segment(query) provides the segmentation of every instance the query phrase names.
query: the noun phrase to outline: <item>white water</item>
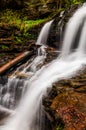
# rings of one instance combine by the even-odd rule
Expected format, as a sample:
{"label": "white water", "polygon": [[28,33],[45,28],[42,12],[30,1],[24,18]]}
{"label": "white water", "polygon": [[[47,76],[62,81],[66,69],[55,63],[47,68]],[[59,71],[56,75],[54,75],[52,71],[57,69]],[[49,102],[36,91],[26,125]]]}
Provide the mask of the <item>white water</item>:
{"label": "white water", "polygon": [[41,45],[41,46],[38,50],[38,52],[37,56],[33,61],[30,65],[29,63],[29,66],[26,67],[23,71],[23,72],[27,73],[27,69],[31,68],[30,69],[34,74],[37,70],[37,66],[43,63],[46,57],[46,50],[45,49],[47,45],[47,41],[49,33],[50,28],[52,23],[53,23],[53,20],[52,20],[48,22],[42,27],[42,28],[36,43],[36,45]]}
{"label": "white water", "polygon": [[37,71],[37,66],[44,63],[44,61],[46,57],[46,53],[45,49],[46,47],[42,45],[39,49],[38,47],[38,52],[37,57],[30,63],[32,64],[30,64],[25,68],[24,68],[23,72],[25,73],[29,73],[27,71],[30,67],[30,71],[34,73]]}
{"label": "white water", "polygon": [[[71,51],[71,47],[74,40],[78,32],[77,32],[79,28],[86,18],[86,5],[84,8],[84,6],[80,9],[78,9],[78,10],[74,15],[69,21],[65,32],[64,41],[62,49],[62,55],[66,55],[64,54],[68,55],[69,55],[69,54]],[[81,45],[82,47],[82,44]]]}
{"label": "white water", "polygon": [[40,37],[38,37],[36,44],[39,45],[45,45],[46,47],[46,44],[49,33],[50,28],[53,21],[52,19],[51,21],[46,23],[43,27],[40,33]]}
{"label": "white water", "polygon": [[35,75],[28,81],[24,82],[24,86],[29,86],[25,95],[21,100],[15,111],[16,111],[15,115],[14,115],[10,118],[9,119],[4,126],[1,127],[0,130],[40,130],[40,128],[36,128],[33,122],[37,112],[39,110],[39,106],[41,102],[42,98],[42,96],[46,94],[46,91],[48,87],[52,88],[52,83],[61,79],[68,78],[69,78],[74,75],[75,75],[78,70],[81,69],[82,66],[86,64],[86,54],[84,50],[85,50],[85,37],[86,31],[85,27],[86,23],[84,21],[82,31],[79,43],[78,42],[78,46],[75,52],[71,52],[71,47],[74,39],[76,35],[78,29],[86,16],[86,7],[83,7],[79,9],[70,20],[67,26],[63,45],[62,50],[62,52],[58,58],[45,66],[43,66],[40,70],[36,71]]}

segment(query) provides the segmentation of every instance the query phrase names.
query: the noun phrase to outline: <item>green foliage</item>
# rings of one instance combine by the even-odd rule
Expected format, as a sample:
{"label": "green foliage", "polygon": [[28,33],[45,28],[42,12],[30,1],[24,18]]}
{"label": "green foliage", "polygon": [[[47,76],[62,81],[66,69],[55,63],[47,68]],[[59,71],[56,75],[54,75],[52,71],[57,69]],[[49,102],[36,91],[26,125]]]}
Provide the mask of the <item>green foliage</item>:
{"label": "green foliage", "polygon": [[8,46],[4,45],[2,45],[1,48],[4,49],[8,49]]}
{"label": "green foliage", "polygon": [[24,21],[24,28],[23,28],[25,32],[35,26],[39,25],[44,22],[48,20],[47,17],[46,19],[42,19],[34,20],[28,20]]}
{"label": "green foliage", "polygon": [[8,9],[4,11],[0,16],[0,22],[1,20],[0,24],[6,23],[10,25],[13,25],[17,27],[22,31],[27,32],[27,30],[28,30],[35,26],[47,21],[49,18],[34,20],[28,20],[25,16],[22,20],[20,17],[18,13],[19,12],[14,11],[14,13],[12,10],[8,10]]}
{"label": "green foliage", "polygon": [[14,38],[14,42],[17,42],[19,44],[23,43],[22,42],[21,38],[16,36]]}
{"label": "green foliage", "polygon": [[63,130],[64,126],[63,128],[63,125],[59,124],[56,129],[57,130]]}
{"label": "green foliage", "polygon": [[17,13],[19,12],[14,11],[14,12],[11,10],[8,9],[6,10],[2,13],[1,12],[0,18],[0,22],[1,20],[0,24],[6,23],[10,25],[14,25],[19,28],[19,29],[24,31],[25,32],[31,28],[44,22],[48,20],[48,18],[35,20],[29,20],[25,17],[21,19],[19,14]]}
{"label": "green foliage", "polygon": [[70,4],[79,4],[85,2],[85,0],[69,0]]}
{"label": "green foliage", "polygon": [[[14,35],[14,30],[12,35],[11,35],[14,40],[13,41],[17,43],[21,44],[25,38],[29,38],[32,39],[35,37],[33,35],[28,33],[29,30],[35,26],[37,26],[41,24],[42,23],[46,22],[49,18],[41,19],[33,20],[29,20],[25,17],[21,19],[21,18],[18,12],[17,11],[13,11],[8,9],[6,10],[4,10],[0,15],[0,25],[7,24],[8,26],[12,26],[16,27],[19,31],[19,32],[16,37],[15,33]],[[3,46],[2,48],[4,48]]]}
{"label": "green foliage", "polygon": [[84,0],[62,0],[64,1],[60,0],[59,1],[58,9],[59,8],[64,8],[64,9],[71,5],[78,4],[80,4],[86,1]]}
{"label": "green foliage", "polygon": [[11,25],[12,24],[14,24],[18,26],[19,25],[21,21],[17,12],[15,11],[14,13],[12,10],[6,9],[8,10],[5,10],[1,13],[0,18],[1,23],[7,23]]}
{"label": "green foliage", "polygon": [[70,0],[71,4],[77,4],[84,3],[86,1],[84,0]]}

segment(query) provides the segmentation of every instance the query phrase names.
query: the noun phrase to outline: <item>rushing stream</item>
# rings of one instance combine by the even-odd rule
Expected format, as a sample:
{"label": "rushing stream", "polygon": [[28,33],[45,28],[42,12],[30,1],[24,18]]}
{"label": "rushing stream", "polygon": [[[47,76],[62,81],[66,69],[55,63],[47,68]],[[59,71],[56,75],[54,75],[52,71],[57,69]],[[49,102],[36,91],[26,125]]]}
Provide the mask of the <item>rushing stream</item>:
{"label": "rushing stream", "polygon": [[[42,98],[45,94],[46,96],[46,91],[48,88],[52,88],[52,83],[53,83],[62,79],[69,78],[76,74],[77,71],[81,69],[82,66],[86,64],[86,53],[85,55],[86,47],[86,36],[85,38],[86,30],[86,7],[84,6],[76,11],[72,18],[69,21],[67,25],[63,42],[63,45],[61,50],[61,54],[55,60],[48,64],[44,66],[37,70],[36,67],[36,66],[39,62],[44,60],[46,56],[44,47],[40,47],[44,50],[43,51],[41,60],[35,59],[31,64],[31,66],[27,66],[27,68],[30,67],[33,74],[28,80],[23,80],[21,84],[23,84],[23,87],[26,88],[27,91],[23,94],[21,99],[19,103],[15,109],[15,113],[9,118],[5,124],[5,125],[0,127],[0,130],[43,130],[47,128],[45,128],[43,129],[41,125],[37,122],[38,123],[36,126],[35,120],[39,118],[40,118],[40,123],[42,119],[41,118],[42,116],[38,114],[41,110]],[[8,88],[12,87],[12,83],[14,87],[13,88],[15,89],[19,82],[19,78],[18,80],[14,74],[13,78],[8,80],[7,88],[8,86]],[[41,38],[42,36],[47,38],[46,34],[47,34],[48,34],[49,30],[50,26],[52,23],[52,21],[51,20],[43,29],[44,31],[42,32]],[[77,33],[79,33],[80,37],[78,37],[78,43],[75,43],[75,40],[77,36]],[[40,44],[46,44],[46,39],[45,39],[43,38]],[[27,73],[26,68],[24,68],[23,72]],[[3,97],[6,98],[3,100],[6,100],[9,96],[9,92],[7,96],[7,97]],[[46,32],[46,30],[48,31],[45,35],[43,32]],[[12,91],[15,93],[16,96],[15,90]],[[44,39],[44,43],[42,42],[43,40]],[[35,63],[35,68],[34,66]],[[80,29],[80,33],[79,31]]]}

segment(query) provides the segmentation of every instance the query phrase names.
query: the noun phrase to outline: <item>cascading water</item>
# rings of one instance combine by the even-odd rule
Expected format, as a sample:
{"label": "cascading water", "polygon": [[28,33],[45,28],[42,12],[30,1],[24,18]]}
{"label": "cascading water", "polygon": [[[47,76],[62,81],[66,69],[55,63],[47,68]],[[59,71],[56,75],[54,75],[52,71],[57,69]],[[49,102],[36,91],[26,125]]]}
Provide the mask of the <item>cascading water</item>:
{"label": "cascading water", "polygon": [[50,27],[53,21],[52,19],[51,21],[46,23],[43,27],[40,33],[40,37],[38,37],[36,44],[39,45],[45,45],[46,46],[47,39],[49,34]]}
{"label": "cascading water", "polygon": [[[37,41],[36,44],[39,45],[40,43],[40,48],[38,48],[38,53],[37,55],[29,65],[28,66],[28,62],[23,66],[23,70],[21,70],[21,72],[20,71],[20,67],[21,68],[20,66],[14,73],[11,78],[8,79],[8,84],[4,85],[5,86],[0,85],[0,96],[1,94],[0,100],[1,104],[5,106],[6,107],[13,109],[14,107],[15,105],[16,107],[16,101],[19,100],[20,95],[24,93],[26,87],[24,87],[24,79],[18,79],[16,75],[16,73],[18,73],[19,72],[22,74],[24,74],[28,76],[29,75],[31,76],[32,75],[38,70],[37,67],[38,65],[43,64],[44,61],[46,57],[46,52],[44,42],[46,45],[47,40],[50,27],[53,21],[54,20],[52,20],[48,22],[42,27],[44,28],[42,28]],[[28,78],[29,80],[29,77]]]}
{"label": "cascading water", "polygon": [[[74,75],[80,68],[81,70],[82,65],[86,64],[86,57],[85,48],[86,42],[85,44],[86,22],[86,21],[83,20],[86,18],[86,7],[83,7],[79,9],[78,10],[73,16],[70,20],[67,26],[67,29],[66,29],[64,41],[61,54],[60,55],[57,59],[48,64],[44,66],[33,75],[29,80],[30,81],[26,81],[22,84],[25,86],[28,86],[27,91],[23,97],[15,110],[15,114],[10,117],[4,126],[0,127],[0,130],[41,130],[40,126],[36,128],[36,126],[34,123],[35,116],[39,109],[43,95],[45,95],[48,87],[50,88],[52,87],[52,83],[61,79],[68,78]],[[75,51],[72,51],[72,45],[74,42],[74,40],[78,32],[78,28],[82,25],[80,24],[83,24],[81,31],[81,35],[79,39],[80,39],[78,45],[77,43],[77,48],[75,48]]]}
{"label": "cascading water", "polygon": [[26,68],[22,71],[27,72],[27,70],[29,67],[32,72],[36,72],[37,68],[37,67],[41,62],[41,65],[44,61],[46,57],[46,53],[45,48],[47,47],[47,43],[46,45],[48,37],[50,28],[53,21],[52,19],[51,21],[47,22],[43,27],[41,30],[41,31],[37,40],[36,45],[41,45],[41,46],[38,50],[38,55],[37,56],[30,65],[26,67]]}
{"label": "cascading water", "polygon": [[[62,49],[62,55],[66,55],[65,54],[69,55],[69,52],[70,54],[73,48],[72,47],[74,43],[74,41],[76,37],[77,33],[81,33],[81,35],[83,35],[82,33],[82,28],[86,27],[85,26],[84,23],[86,20],[86,13],[85,9],[86,7],[83,6],[81,10],[80,8],[69,21],[69,22],[66,29],[64,39],[64,43]],[[80,39],[79,42],[80,42],[81,38],[80,40],[81,37],[83,36],[80,36],[80,38],[79,37],[77,38]],[[79,47],[78,45],[76,49],[80,48]],[[81,32],[79,32],[79,28],[81,31]],[[75,43],[75,44],[79,44],[79,43]],[[82,44],[81,45],[82,47]]]}

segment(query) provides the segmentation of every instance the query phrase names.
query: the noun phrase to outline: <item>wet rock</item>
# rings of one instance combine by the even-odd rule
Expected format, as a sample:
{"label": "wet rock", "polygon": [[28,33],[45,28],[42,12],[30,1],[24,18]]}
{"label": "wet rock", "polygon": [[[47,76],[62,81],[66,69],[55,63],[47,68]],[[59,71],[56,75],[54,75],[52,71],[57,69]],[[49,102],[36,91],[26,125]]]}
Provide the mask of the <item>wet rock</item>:
{"label": "wet rock", "polygon": [[13,26],[8,25],[7,23],[2,23],[4,24],[0,25],[0,38],[6,38],[10,36],[11,36],[11,34],[17,31],[19,31],[17,27],[15,25]]}
{"label": "wet rock", "polygon": [[26,74],[21,72],[17,72],[16,71],[15,76],[17,76],[17,78],[23,79],[30,78],[33,74],[34,73]]}
{"label": "wet rock", "polygon": [[64,130],[85,130],[86,128],[86,84],[86,68],[83,69],[77,73],[77,75],[69,79],[62,80],[58,82],[53,84],[53,87],[51,91],[49,89],[48,94],[48,96],[47,97],[43,99],[43,105],[45,106],[45,110],[49,113],[52,118],[53,118],[54,122],[52,124],[54,128],[54,126],[58,127],[62,121],[63,123],[64,124],[60,126],[64,126]]}
{"label": "wet rock", "polygon": [[0,76],[0,84],[1,84],[5,85],[6,84],[8,80],[7,76]]}
{"label": "wet rock", "polygon": [[65,126],[64,130],[85,130],[86,128],[86,115],[85,115],[77,110],[76,108],[69,106],[71,107],[64,107],[58,110],[57,109],[57,114],[58,112],[63,121],[65,125]]}
{"label": "wet rock", "polygon": [[79,82],[75,81],[77,82],[71,81],[70,85],[74,88],[76,89],[81,87],[85,85],[85,83],[83,82]]}
{"label": "wet rock", "polygon": [[86,86],[80,86],[82,87],[78,87],[75,91],[77,92],[86,94]]}
{"label": "wet rock", "polygon": [[50,31],[48,41],[47,39],[47,44],[55,48],[60,49],[61,49],[62,43],[63,43],[64,31],[67,23],[69,19],[80,6],[81,5],[72,5],[74,6],[70,6],[65,10],[63,10],[59,12],[59,11],[55,13],[57,14],[54,14],[53,19],[54,17],[54,22],[53,23]]}
{"label": "wet rock", "polygon": [[3,125],[8,117],[12,115],[10,114],[13,114],[15,112],[11,110],[4,107],[0,105],[0,125]]}

